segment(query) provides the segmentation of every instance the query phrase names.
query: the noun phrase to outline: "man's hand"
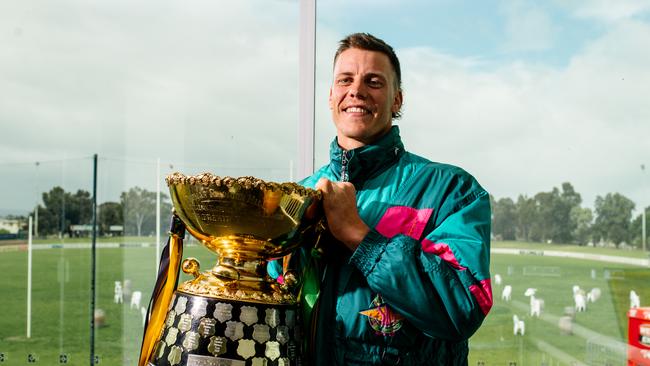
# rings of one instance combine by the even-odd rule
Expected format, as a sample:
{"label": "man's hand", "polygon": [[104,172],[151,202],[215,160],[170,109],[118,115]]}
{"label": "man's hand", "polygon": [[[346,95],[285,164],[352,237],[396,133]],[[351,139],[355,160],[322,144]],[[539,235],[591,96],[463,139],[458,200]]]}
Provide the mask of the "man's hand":
{"label": "man's hand", "polygon": [[370,230],[368,226],[360,218],[356,204],[356,190],[353,184],[348,182],[333,182],[325,178],[321,178],[316,185],[315,188],[322,191],[323,195],[323,207],[327,220],[329,229],[333,236],[344,244],[351,250],[355,250]]}

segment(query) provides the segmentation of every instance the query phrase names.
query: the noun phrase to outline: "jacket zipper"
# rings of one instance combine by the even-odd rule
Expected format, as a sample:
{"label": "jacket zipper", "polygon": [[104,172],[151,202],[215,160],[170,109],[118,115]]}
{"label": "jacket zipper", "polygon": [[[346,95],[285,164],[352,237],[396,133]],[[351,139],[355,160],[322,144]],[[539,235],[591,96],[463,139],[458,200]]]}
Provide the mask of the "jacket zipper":
{"label": "jacket zipper", "polygon": [[349,182],[348,165],[347,167],[349,160],[348,162],[347,151],[343,150],[341,154],[341,174],[340,181],[343,182]]}

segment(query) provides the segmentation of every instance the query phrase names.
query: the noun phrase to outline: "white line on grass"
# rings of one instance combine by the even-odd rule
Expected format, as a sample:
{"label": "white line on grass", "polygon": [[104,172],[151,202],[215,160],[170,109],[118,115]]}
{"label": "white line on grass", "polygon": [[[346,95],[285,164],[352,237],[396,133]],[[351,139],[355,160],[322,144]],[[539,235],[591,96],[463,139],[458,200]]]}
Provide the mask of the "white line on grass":
{"label": "white line on grass", "polygon": [[650,259],[633,258],[618,256],[583,253],[563,251],[547,250],[533,250],[517,248],[491,248],[491,254],[498,254],[523,255],[532,255],[543,256],[558,257],[582,259],[587,260],[634,265],[644,267],[650,267]]}

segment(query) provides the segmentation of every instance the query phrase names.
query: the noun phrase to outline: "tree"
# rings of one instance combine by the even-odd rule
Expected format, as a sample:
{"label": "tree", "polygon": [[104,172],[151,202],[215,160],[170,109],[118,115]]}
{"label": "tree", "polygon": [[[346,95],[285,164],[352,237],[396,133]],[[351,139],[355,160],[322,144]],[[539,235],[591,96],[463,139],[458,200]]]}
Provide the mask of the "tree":
{"label": "tree", "polygon": [[541,192],[535,195],[535,208],[537,212],[537,216],[534,224],[532,228],[532,236],[538,240],[544,241],[550,241],[558,243],[568,243],[573,241],[573,234],[577,223],[571,220],[571,210],[580,206],[581,200],[580,194],[575,191],[573,187],[568,181],[561,185],[561,190],[555,187],[550,192]]}
{"label": "tree", "polygon": [[539,192],[534,196],[536,212],[537,212],[537,219],[533,226],[533,237],[540,241],[545,242],[549,240],[553,240],[555,224],[555,217],[558,207],[556,207],[559,202],[559,191],[556,187],[550,192]]}
{"label": "tree", "polygon": [[89,191],[79,190],[73,195],[69,195],[69,203],[66,212],[68,216],[67,217],[72,224],[83,225],[92,224],[93,208],[92,196]]}
{"label": "tree", "polygon": [[[152,234],[155,230],[156,206],[156,192],[148,191],[139,187],[134,187],[125,192],[121,192],[120,201],[123,211],[124,224],[125,234],[134,234],[139,236]],[[162,213],[161,217],[166,218],[171,210],[171,205],[167,201],[169,197],[161,192],[161,201],[160,208]],[[160,225],[164,225],[162,221]]]}
{"label": "tree", "polygon": [[572,236],[575,242],[582,245],[587,244],[592,237],[592,231],[593,215],[592,210],[588,208],[584,208],[577,206],[571,209],[570,216],[573,228]]}
{"label": "tree", "polygon": [[568,182],[564,182],[562,185],[562,192],[561,197],[563,201],[567,206],[572,207],[579,207],[582,202],[581,195],[575,191],[572,185]]}
{"label": "tree", "polygon": [[142,227],[145,220],[152,216],[155,217],[156,197],[155,192],[148,191],[139,187],[133,187],[126,192],[122,192],[121,197],[120,196],[125,222],[125,233],[135,234],[138,236],[142,236]]}
{"label": "tree", "polygon": [[[630,226],[630,230],[632,239],[632,243],[633,243],[641,248],[642,242],[642,214],[640,214],[635,217]],[[646,247],[650,242],[650,206],[645,208],[646,228]]]}
{"label": "tree", "polygon": [[596,218],[594,226],[597,234],[603,239],[607,241],[613,242],[616,246],[620,245],[624,241],[629,243],[632,236],[630,231],[632,212],[635,206],[634,202],[619,193],[608,193],[605,197],[597,196],[595,203]]}
{"label": "tree", "polygon": [[71,234],[70,229],[70,225],[84,225],[91,224],[92,216],[92,202],[90,192],[79,189],[74,195],[64,191],[63,187],[55,186],[48,192],[42,193],[43,205],[37,205],[39,223],[38,221],[39,234]]}
{"label": "tree", "polygon": [[509,198],[502,198],[494,203],[493,210],[493,226],[492,230],[495,236],[499,236],[504,240],[515,240],[515,231],[517,224],[516,206],[513,200]]}
{"label": "tree", "polygon": [[117,202],[104,202],[98,206],[98,224],[100,233],[104,235],[110,232],[110,227],[114,225],[124,225],[123,210],[122,205]]}
{"label": "tree", "polygon": [[517,239],[527,241],[533,240],[533,234],[532,236],[533,227],[537,219],[537,211],[534,199],[521,195],[518,196],[516,207],[517,224],[516,231],[516,235]]}
{"label": "tree", "polygon": [[43,206],[39,205],[37,206],[39,222],[38,221],[39,234],[45,234],[43,235],[58,233],[62,235],[65,225],[65,208],[66,194],[62,187],[56,186],[49,191],[42,194]]}
{"label": "tree", "polygon": [[[591,210],[587,209],[588,213],[581,208],[582,199],[580,194],[576,192],[572,185],[568,182],[562,183],[562,192],[560,196],[561,202],[561,212],[558,219],[559,228],[557,240],[566,243],[579,241],[575,234],[587,235],[587,230],[590,226],[592,218]],[[583,225],[579,232],[578,225]],[[588,222],[583,221],[588,219]]]}

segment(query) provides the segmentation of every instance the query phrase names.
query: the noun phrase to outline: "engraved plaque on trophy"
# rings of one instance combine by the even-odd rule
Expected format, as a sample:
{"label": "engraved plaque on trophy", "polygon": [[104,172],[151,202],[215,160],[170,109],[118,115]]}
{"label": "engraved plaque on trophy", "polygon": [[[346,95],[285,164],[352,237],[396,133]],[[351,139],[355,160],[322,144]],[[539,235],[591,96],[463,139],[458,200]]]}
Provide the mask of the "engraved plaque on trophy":
{"label": "engraved plaque on trophy", "polygon": [[[139,366],[158,366],[252,366],[301,365],[300,349],[301,331],[296,296],[267,275],[266,268],[268,260],[284,256],[308,240],[314,240],[322,214],[316,215],[320,192],[292,183],[273,183],[250,177],[235,178],[215,176],[207,172],[193,177],[175,173],[166,178],[175,212],[176,228],[172,225],[168,275],[159,275],[150,312],[149,324],[145,332]],[[182,248],[182,233],[184,228],[217,256],[214,266],[202,272],[196,259],[188,258],[179,264]],[[192,279],[182,283],[171,291],[171,281],[176,282],[179,265]]]}

